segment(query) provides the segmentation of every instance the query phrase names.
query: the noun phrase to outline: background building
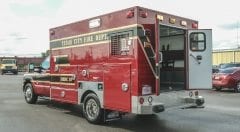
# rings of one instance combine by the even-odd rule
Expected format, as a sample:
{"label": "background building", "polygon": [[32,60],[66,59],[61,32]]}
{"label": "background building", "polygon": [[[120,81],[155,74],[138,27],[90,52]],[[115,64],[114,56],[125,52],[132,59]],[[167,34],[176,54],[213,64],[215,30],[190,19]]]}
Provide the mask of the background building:
{"label": "background building", "polygon": [[15,59],[17,60],[18,70],[21,71],[26,71],[27,69],[27,67],[29,63],[33,63],[37,65],[40,65],[41,63],[45,58],[43,57],[20,57],[14,56],[16,57],[0,57],[0,62],[1,64],[1,60],[4,59],[8,59],[12,58],[10,59]]}
{"label": "background building", "polygon": [[218,65],[222,63],[227,63],[236,62],[240,62],[240,49],[235,49],[231,50],[217,50],[213,51],[212,58],[213,56],[213,65]]}

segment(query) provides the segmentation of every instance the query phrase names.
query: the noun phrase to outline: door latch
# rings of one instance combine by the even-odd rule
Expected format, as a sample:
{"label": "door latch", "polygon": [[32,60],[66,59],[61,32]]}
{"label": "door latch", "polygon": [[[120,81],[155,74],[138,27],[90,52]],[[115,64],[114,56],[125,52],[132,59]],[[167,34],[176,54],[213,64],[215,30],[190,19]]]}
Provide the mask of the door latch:
{"label": "door latch", "polygon": [[202,60],[202,56],[200,55],[197,56],[197,57],[192,54],[189,55],[194,58],[195,61],[199,64],[201,64],[200,60]]}

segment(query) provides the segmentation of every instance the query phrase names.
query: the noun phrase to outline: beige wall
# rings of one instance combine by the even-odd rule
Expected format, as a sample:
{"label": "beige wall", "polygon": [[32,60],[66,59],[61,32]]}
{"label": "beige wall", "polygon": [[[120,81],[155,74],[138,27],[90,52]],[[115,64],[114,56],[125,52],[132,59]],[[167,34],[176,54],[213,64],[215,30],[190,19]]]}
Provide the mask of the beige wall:
{"label": "beige wall", "polygon": [[218,65],[222,63],[238,62],[240,62],[240,51],[238,50],[236,51],[225,51],[213,52],[212,56],[213,58],[213,65]]}

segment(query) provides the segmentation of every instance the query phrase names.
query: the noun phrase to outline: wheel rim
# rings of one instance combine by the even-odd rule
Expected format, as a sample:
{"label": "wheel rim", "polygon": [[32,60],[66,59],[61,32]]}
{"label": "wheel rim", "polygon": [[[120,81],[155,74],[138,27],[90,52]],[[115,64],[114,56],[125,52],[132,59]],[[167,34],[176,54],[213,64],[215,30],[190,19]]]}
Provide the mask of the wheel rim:
{"label": "wheel rim", "polygon": [[239,93],[240,89],[240,81],[237,85],[237,90]]}
{"label": "wheel rim", "polygon": [[26,89],[25,94],[25,96],[28,102],[29,101],[32,99],[32,89],[28,86]]}
{"label": "wheel rim", "polygon": [[89,99],[86,104],[86,113],[87,115],[90,120],[94,120],[98,117],[99,111],[99,107],[97,103],[94,99]]}

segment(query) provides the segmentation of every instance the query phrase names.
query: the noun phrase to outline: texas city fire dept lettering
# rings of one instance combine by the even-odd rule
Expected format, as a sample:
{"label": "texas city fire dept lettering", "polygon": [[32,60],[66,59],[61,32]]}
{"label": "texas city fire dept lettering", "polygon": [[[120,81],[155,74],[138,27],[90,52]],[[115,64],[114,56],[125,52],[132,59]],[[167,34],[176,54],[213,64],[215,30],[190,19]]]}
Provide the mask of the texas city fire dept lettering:
{"label": "texas city fire dept lettering", "polygon": [[77,45],[88,43],[96,42],[97,41],[101,41],[108,40],[108,36],[107,33],[103,33],[101,34],[96,34],[87,36],[72,38],[73,39],[62,40],[61,42],[61,46],[59,47],[64,47],[68,46]]}
{"label": "texas city fire dept lettering", "polygon": [[128,31],[130,33],[129,36],[130,37],[136,36],[137,34],[138,27],[136,25],[132,25],[132,26],[127,27],[123,29],[121,28],[115,29],[117,30],[105,31],[92,33],[91,35],[85,34],[80,35],[71,37],[69,38],[65,38],[53,40],[50,41],[50,48],[54,50],[55,49],[60,49],[65,48],[78,46],[90,44],[95,44],[101,42],[103,42],[110,39],[109,35],[119,33],[117,32],[121,32]]}

